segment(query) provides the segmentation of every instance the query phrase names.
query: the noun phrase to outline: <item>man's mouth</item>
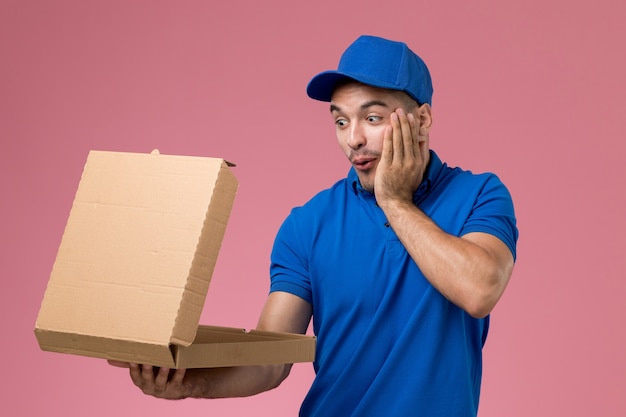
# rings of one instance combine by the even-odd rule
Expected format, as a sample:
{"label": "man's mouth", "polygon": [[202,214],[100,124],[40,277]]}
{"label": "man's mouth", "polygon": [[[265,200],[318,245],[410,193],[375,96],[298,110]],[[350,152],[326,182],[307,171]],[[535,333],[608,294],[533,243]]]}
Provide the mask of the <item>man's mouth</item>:
{"label": "man's mouth", "polygon": [[363,170],[364,171],[373,168],[376,160],[376,158],[370,157],[364,157],[360,158],[354,158],[352,161],[353,166],[357,169],[359,170]]}

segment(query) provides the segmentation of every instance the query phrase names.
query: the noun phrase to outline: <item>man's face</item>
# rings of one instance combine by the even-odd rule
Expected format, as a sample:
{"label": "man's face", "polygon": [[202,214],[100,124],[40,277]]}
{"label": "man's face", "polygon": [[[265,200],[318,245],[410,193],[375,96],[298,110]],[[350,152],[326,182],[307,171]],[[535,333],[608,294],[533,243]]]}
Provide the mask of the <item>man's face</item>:
{"label": "man's face", "polygon": [[410,99],[404,93],[369,86],[355,82],[346,84],[336,88],[332,96],[330,106],[331,114],[335,123],[338,142],[341,148],[352,164],[356,171],[362,187],[373,193],[376,168],[379,162],[383,146],[384,131],[390,124],[390,114],[399,108],[416,115],[417,103],[411,110]]}

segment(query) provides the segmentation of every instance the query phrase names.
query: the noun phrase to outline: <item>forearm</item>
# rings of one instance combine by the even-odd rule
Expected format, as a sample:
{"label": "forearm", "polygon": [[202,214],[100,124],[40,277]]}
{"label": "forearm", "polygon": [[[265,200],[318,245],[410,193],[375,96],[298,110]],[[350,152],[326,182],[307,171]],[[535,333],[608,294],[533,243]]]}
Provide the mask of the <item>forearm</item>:
{"label": "forearm", "polygon": [[248,366],[225,368],[199,369],[190,369],[186,371],[184,382],[188,390],[188,397],[195,398],[219,398],[244,397],[253,395],[276,388],[288,376],[291,365],[261,365],[257,366]]}
{"label": "forearm", "polygon": [[388,201],[381,205],[392,228],[422,272],[432,285],[448,299],[475,317],[484,317],[492,310],[504,290],[512,269],[512,261],[502,262],[489,246],[477,244],[472,238],[487,239],[491,236],[468,236],[468,238],[460,238],[444,232],[425,214],[411,202]]}
{"label": "forearm", "polygon": [[133,383],[147,395],[165,399],[204,398],[220,398],[249,396],[275,388],[284,380],[290,371],[291,365],[278,365],[248,366],[224,368],[186,369],[171,370],[167,368],[155,368],[149,365],[132,364],[114,361],[108,361],[111,365],[130,368],[130,375]]}

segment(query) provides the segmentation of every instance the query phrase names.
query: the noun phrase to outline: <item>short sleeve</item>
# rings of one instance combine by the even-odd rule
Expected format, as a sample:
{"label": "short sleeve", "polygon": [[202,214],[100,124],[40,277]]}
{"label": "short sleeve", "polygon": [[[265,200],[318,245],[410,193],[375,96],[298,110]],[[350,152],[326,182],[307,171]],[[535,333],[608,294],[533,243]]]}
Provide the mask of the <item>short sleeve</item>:
{"label": "short sleeve", "polygon": [[492,174],[482,174],[487,176],[482,189],[478,195],[471,213],[464,226],[461,235],[473,232],[482,232],[491,234],[497,237],[507,245],[511,252],[515,260],[516,258],[516,245],[518,238],[518,232],[513,202],[509,191],[496,175]]}
{"label": "short sleeve", "polygon": [[287,292],[295,295],[303,299],[312,304],[312,295],[309,268],[309,261],[308,250],[303,243],[305,239],[303,235],[307,235],[304,231],[297,227],[297,207],[291,213],[284,222],[279,230],[275,240],[271,256],[270,275],[271,281],[270,292],[281,291]]}

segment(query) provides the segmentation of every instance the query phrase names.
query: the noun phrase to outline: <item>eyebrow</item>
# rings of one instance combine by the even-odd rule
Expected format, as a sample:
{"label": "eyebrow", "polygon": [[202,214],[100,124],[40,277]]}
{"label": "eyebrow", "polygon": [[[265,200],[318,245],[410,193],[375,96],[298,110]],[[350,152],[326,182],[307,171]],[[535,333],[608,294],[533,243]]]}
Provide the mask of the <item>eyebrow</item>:
{"label": "eyebrow", "polygon": [[[380,106],[388,108],[388,104],[380,100],[372,100],[362,104],[360,107],[361,110],[365,110],[369,108],[370,107],[376,106]],[[331,103],[330,107],[330,111],[331,113],[336,111],[340,112],[341,111],[340,107],[337,106]]]}

